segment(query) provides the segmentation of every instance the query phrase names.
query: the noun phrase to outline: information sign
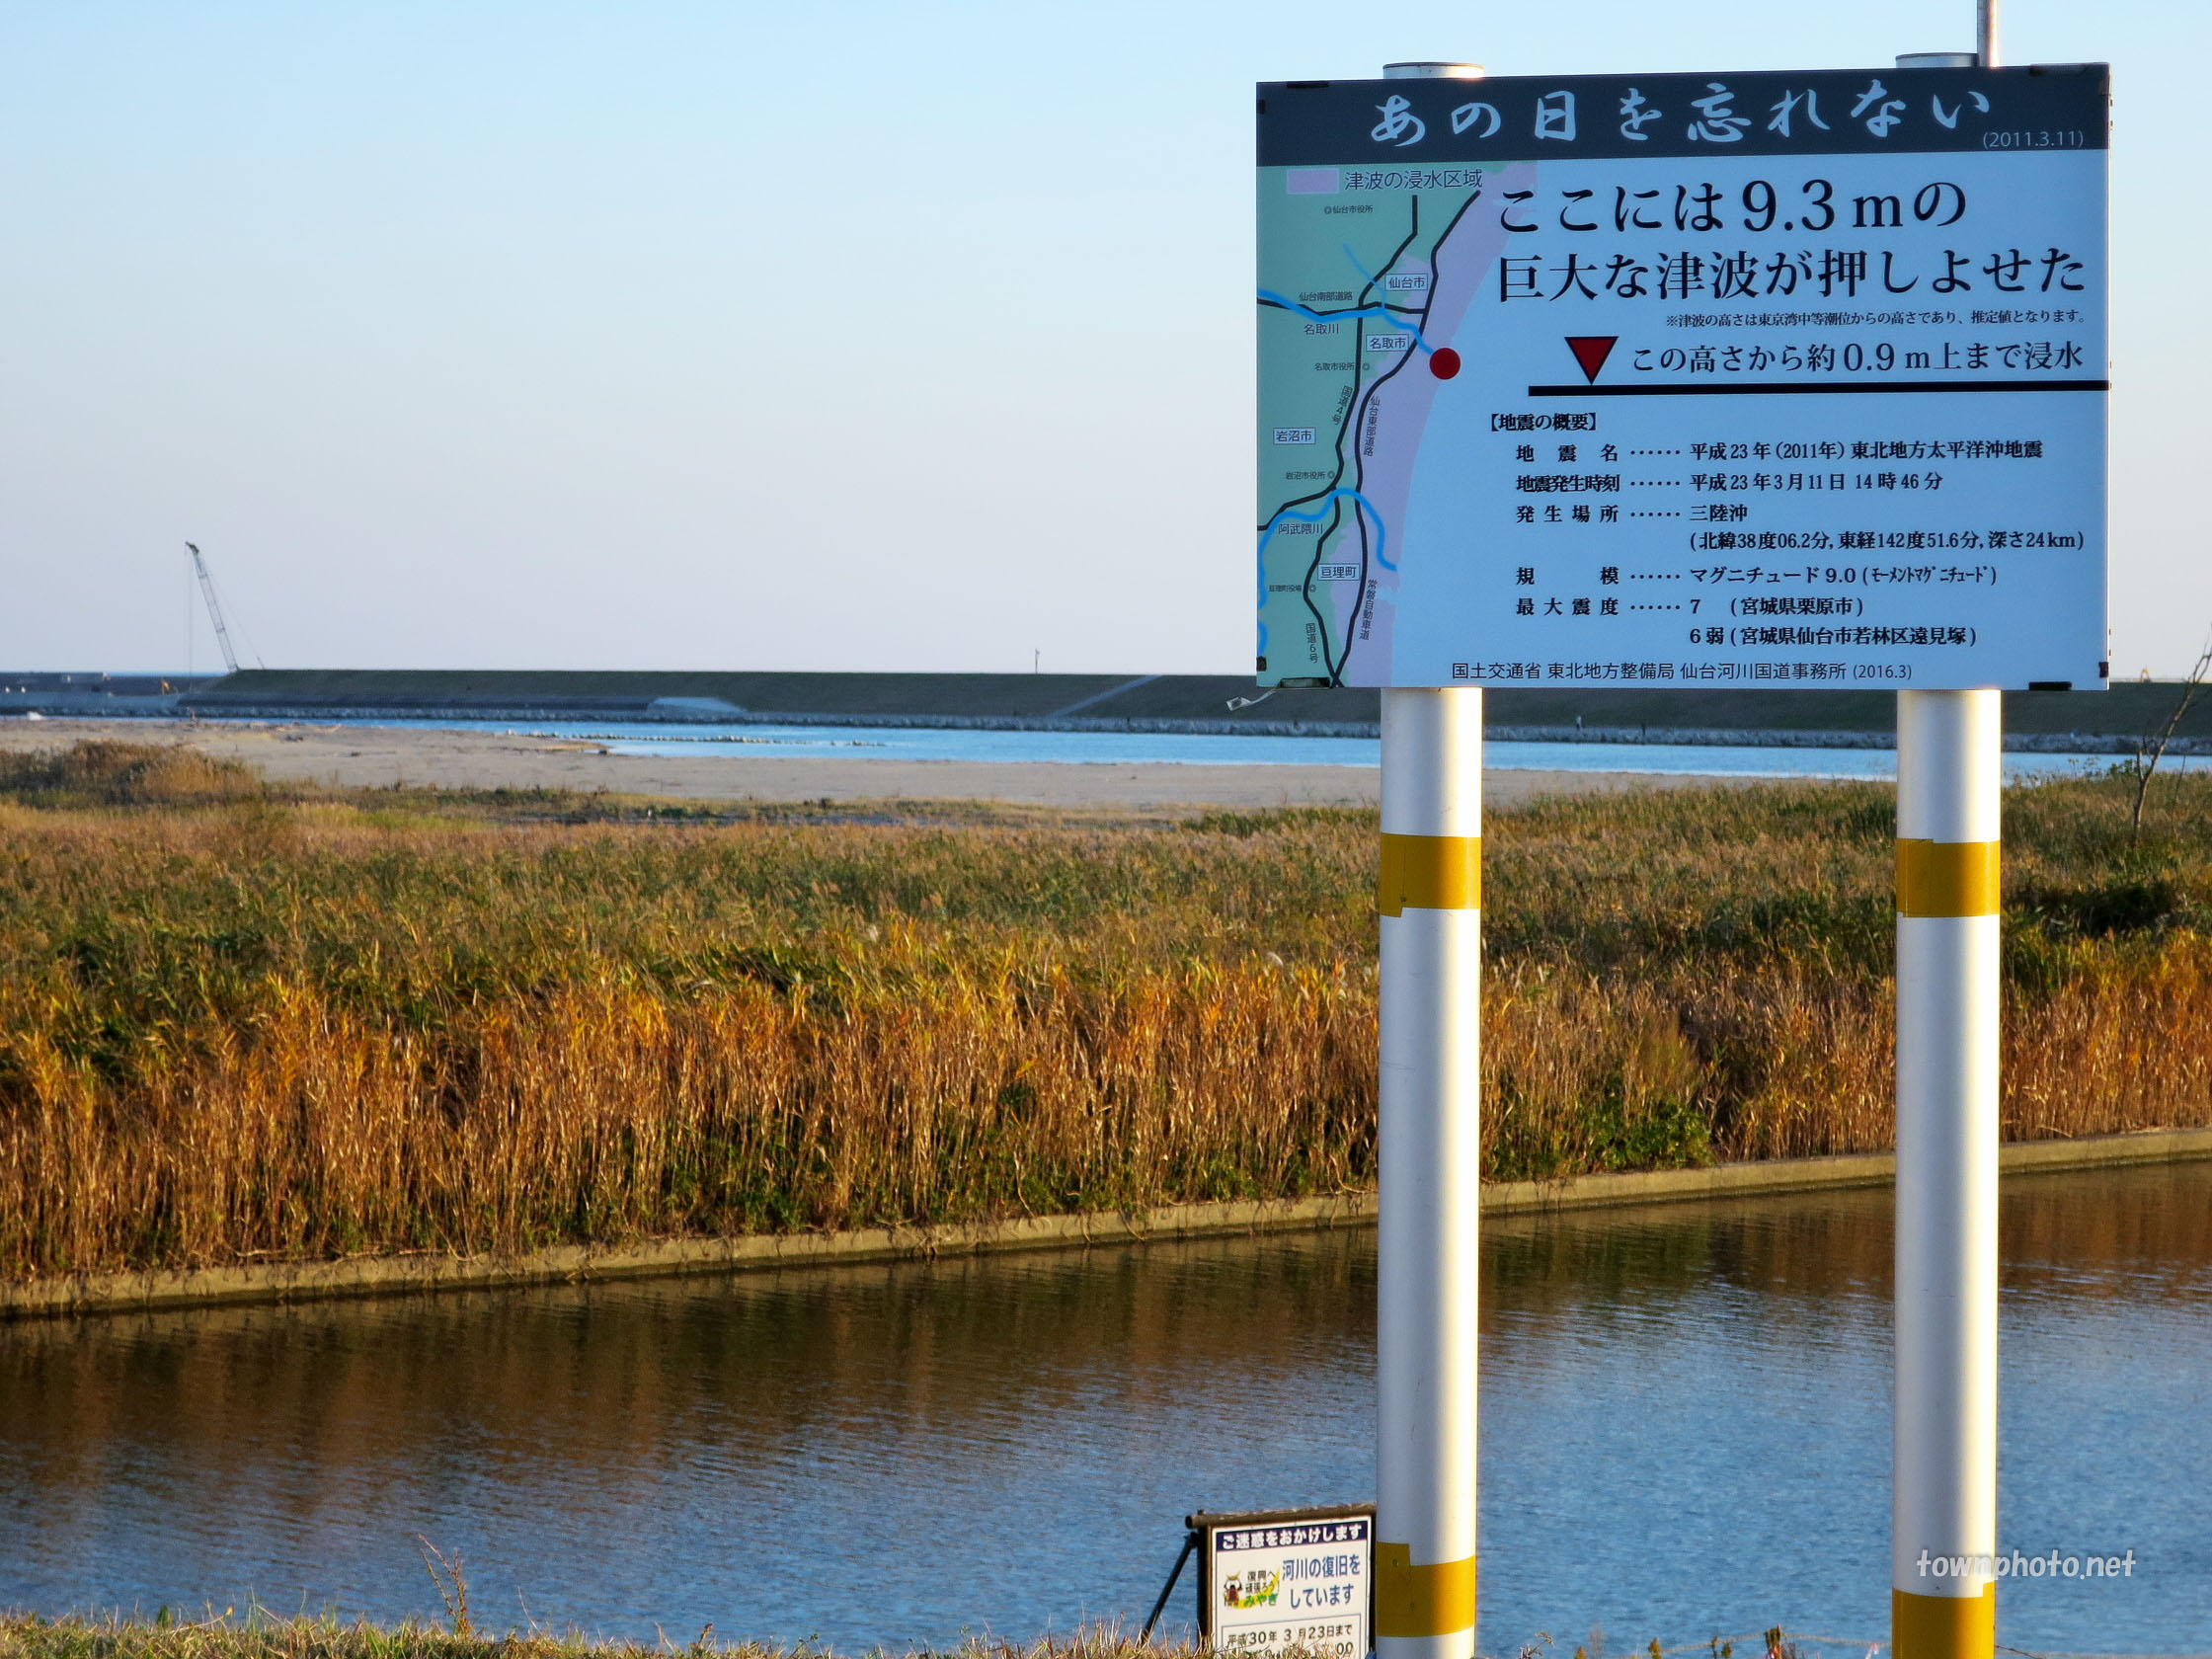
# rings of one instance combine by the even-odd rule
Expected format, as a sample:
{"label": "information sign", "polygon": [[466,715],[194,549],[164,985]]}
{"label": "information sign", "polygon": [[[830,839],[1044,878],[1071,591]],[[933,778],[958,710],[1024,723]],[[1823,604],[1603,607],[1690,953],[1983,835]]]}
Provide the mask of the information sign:
{"label": "information sign", "polygon": [[1371,1647],[1372,1506],[1236,1515],[1195,1515],[1189,1519],[1202,1538],[1201,1635],[1210,1648],[1258,1659],[1293,1650],[1321,1659],[1363,1659]]}
{"label": "information sign", "polygon": [[1259,86],[1258,667],[1261,683],[1433,686],[1479,684],[1944,688],[2101,685],[2105,672],[2106,68],[2085,66],[1525,79],[1295,82]]}

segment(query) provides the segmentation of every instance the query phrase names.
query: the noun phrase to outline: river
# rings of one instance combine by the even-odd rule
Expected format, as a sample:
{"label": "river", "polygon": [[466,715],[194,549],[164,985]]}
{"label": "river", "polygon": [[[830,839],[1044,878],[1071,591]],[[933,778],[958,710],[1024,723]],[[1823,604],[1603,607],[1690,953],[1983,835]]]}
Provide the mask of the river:
{"label": "river", "polygon": [[[1146,763],[1380,766],[1379,739],[1175,733],[1064,732],[752,724],[722,726],[662,723],[541,723],[378,720],[340,724],[506,732],[597,741],[614,753],[657,756],[681,755],[1121,764]],[[1504,769],[1894,780],[1895,750],[1604,743],[1490,743],[1485,744],[1485,766]],[[2112,755],[2011,752],[2002,756],[2006,782],[2110,768],[2124,757]],[[2178,771],[2207,763],[2200,757],[2172,756],[2166,765]]]}
{"label": "river", "polygon": [[[0,1326],[0,1601],[41,1611],[267,1606],[392,1618],[439,1611],[416,1537],[460,1559],[478,1621],[645,1637],[817,1639],[843,1649],[1067,1630],[1086,1619],[1141,1620],[1175,1554],[1186,1510],[1271,1507],[1371,1496],[1375,1239],[1361,1229],[939,1261]],[[1506,1654],[1544,1631],[1568,1654],[1602,1625],[1615,1652],[1763,1628],[1886,1640],[1890,1194],[1872,1190],[1498,1221],[1485,1229],[1482,1290],[1481,1650]],[[2027,1579],[2000,1592],[2000,1640],[2039,1652],[2204,1652],[2212,1634],[2212,1163],[2010,1178],[2003,1192],[2002,1545],[2009,1550],[2134,1555],[2124,1580]],[[1189,1627],[1188,1579],[1169,1618]]]}

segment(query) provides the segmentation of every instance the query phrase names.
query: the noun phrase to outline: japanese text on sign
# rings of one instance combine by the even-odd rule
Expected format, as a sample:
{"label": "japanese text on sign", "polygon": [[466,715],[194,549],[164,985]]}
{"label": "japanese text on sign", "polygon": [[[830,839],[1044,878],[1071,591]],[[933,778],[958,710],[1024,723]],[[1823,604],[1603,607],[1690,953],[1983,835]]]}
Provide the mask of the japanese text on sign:
{"label": "japanese text on sign", "polygon": [[[1259,675],[1265,683],[1428,684],[1616,680],[1926,687],[2100,683],[2104,665],[2105,72],[2089,66],[2052,70],[1925,69],[1824,74],[1282,84],[1260,88]],[[1790,604],[1850,598],[1850,608],[1714,611],[1729,570]]]}

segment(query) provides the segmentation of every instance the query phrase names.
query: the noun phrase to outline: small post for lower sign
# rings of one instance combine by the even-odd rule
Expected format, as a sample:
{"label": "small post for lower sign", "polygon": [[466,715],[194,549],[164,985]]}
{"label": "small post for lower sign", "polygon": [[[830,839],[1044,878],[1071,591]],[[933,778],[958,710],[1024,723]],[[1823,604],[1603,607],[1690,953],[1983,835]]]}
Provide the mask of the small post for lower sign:
{"label": "small post for lower sign", "polygon": [[1992,1659],[1994,1648],[1996,1520],[2001,692],[1985,690],[1900,692],[1898,700],[1895,1361],[1892,1644],[1894,1659]]}
{"label": "small post for lower sign", "polygon": [[1379,891],[1381,983],[1378,1510],[1373,1593],[1378,1659],[1466,1659],[1472,1650],[1476,1604],[1476,1430],[1481,691],[1386,688],[1382,691],[1382,847]]}

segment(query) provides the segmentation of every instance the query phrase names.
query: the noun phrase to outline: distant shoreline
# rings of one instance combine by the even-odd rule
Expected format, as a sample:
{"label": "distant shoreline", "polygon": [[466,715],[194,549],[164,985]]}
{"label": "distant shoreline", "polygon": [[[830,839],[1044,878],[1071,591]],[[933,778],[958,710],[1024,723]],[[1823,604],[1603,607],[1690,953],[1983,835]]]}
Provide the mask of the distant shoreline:
{"label": "distant shoreline", "polygon": [[[1380,733],[1381,693],[1372,687],[1265,690],[1237,675],[558,671],[248,670],[215,678],[0,672],[0,714],[38,712],[49,717],[670,724],[775,725],[1088,733],[1373,739]],[[1893,691],[1610,684],[1523,685],[1485,686],[1489,737],[1495,742],[1878,750],[1894,748],[1895,698]],[[2132,753],[2172,712],[2179,687],[2170,682],[2126,681],[2092,694],[2055,690],[2005,693],[2006,748],[2018,752]],[[2212,754],[2212,698],[2204,698],[2177,728],[2169,753]]]}
{"label": "distant shoreline", "polygon": [[[1380,739],[1380,722],[1079,718],[795,712],[567,708],[527,705],[509,707],[449,707],[251,705],[147,712],[131,717],[152,719],[384,723],[433,722],[729,725],[1356,739]],[[1487,724],[1484,736],[1491,743],[1568,744],[1893,750],[1897,745],[1894,731],[1741,729],[1702,727],[1553,727]],[[2140,745],[2132,735],[2072,732],[2005,734],[2001,744],[2006,752],[2132,755]],[[2212,737],[2175,737],[2167,744],[2168,755],[2212,755]]]}

